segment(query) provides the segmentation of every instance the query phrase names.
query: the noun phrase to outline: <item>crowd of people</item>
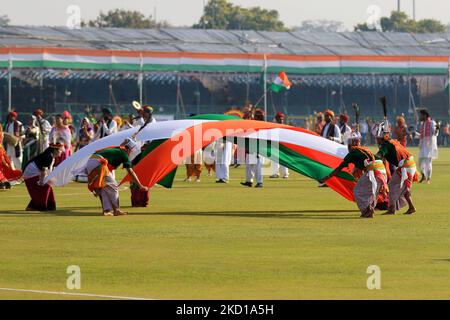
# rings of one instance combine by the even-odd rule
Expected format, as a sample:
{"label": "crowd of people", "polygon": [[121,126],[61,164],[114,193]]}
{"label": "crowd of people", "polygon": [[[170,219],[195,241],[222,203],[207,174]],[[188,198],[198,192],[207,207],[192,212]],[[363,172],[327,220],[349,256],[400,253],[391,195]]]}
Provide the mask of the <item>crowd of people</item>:
{"label": "crowd of people", "polygon": [[[0,140],[5,144],[0,146],[0,189],[7,189],[20,180],[24,181],[31,198],[27,210],[55,210],[56,204],[51,186],[42,182],[48,173],[75,152],[92,142],[134,127],[140,128],[156,122],[153,116],[153,107],[146,106],[137,110],[137,114],[122,118],[115,115],[111,109],[105,107],[100,116],[89,115],[83,118],[77,130],[72,122],[72,116],[67,112],[53,116],[48,121],[40,108],[34,111],[26,127],[18,120],[15,112],[9,113],[4,129],[0,124]],[[314,123],[307,123],[308,128],[324,138],[348,146],[349,153],[340,166],[320,182],[325,186],[327,181],[352,164],[355,169],[351,172],[358,180],[354,193],[362,217],[372,217],[376,208],[386,208],[389,215],[406,205],[410,206],[406,213],[411,214],[416,210],[412,202],[411,193],[412,182],[417,179],[414,159],[406,147],[414,138],[415,132],[410,131],[403,116],[397,117],[395,125],[391,126],[387,120],[377,124],[367,119],[359,123],[350,123],[350,116],[346,114],[336,115],[331,109],[316,114]],[[146,207],[149,202],[148,189],[142,185],[132,168],[153,148],[151,141],[144,143],[138,156],[131,160],[130,153],[138,147],[134,139],[128,139],[120,146],[96,151],[90,158],[84,171],[90,191],[101,199],[104,216],[127,214],[120,210],[117,184],[114,173],[121,165],[132,178],[131,198],[133,207]],[[216,175],[216,183],[229,183],[231,166],[246,165],[246,179],[240,184],[245,187],[262,188],[264,183],[263,166],[265,160],[256,149],[240,148],[231,140],[225,138],[215,142],[186,159],[186,182],[200,182],[202,172],[205,167],[209,176]],[[419,145],[420,149],[419,160],[420,182],[432,183],[432,161],[436,159],[439,133],[444,136],[443,143],[448,144],[449,125],[442,126],[433,120],[427,110],[420,111]],[[263,110],[247,104],[241,109],[233,109],[226,113],[248,120],[265,121],[266,116]],[[289,170],[278,163],[272,162],[270,179],[289,179]],[[282,124],[286,123],[286,115],[278,111],[273,121]],[[366,147],[373,139],[379,147],[378,153],[374,154]]]}

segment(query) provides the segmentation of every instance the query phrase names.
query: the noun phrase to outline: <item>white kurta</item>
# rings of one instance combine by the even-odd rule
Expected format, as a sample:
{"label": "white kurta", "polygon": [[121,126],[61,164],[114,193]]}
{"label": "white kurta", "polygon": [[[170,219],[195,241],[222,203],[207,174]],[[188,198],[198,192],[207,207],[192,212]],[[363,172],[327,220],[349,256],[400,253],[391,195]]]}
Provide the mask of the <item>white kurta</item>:
{"label": "white kurta", "polygon": [[273,175],[280,175],[280,169],[281,171],[281,176],[284,178],[288,178],[289,176],[289,169],[272,160],[271,163],[272,176]]}
{"label": "white kurta", "polygon": [[430,180],[432,176],[432,160],[437,159],[438,157],[438,151],[437,142],[438,130],[436,130],[436,122],[432,120],[430,131],[430,135],[424,137],[420,139],[419,148],[420,146],[419,159],[419,164],[420,170],[424,176],[425,180]]}
{"label": "white kurta", "polygon": [[107,136],[113,135],[119,131],[118,128],[117,124],[115,120],[111,120],[108,126],[106,122],[102,122],[102,126],[100,126],[94,136],[93,140],[99,140]]}
{"label": "white kurta", "polygon": [[41,153],[46,150],[49,146],[49,136],[52,129],[52,128],[51,124],[46,120],[44,119],[36,120],[40,122],[40,127],[38,124],[39,130],[38,149],[38,153]]}
{"label": "white kurta", "polygon": [[[334,141],[338,143],[341,143],[342,141],[341,134],[338,126],[336,125],[334,125],[334,137],[331,137],[332,141]],[[326,123],[323,130],[323,135],[321,135],[325,138],[327,138],[331,123]]]}
{"label": "white kurta", "polygon": [[253,181],[256,177],[256,181],[259,185],[263,183],[263,176],[262,169],[264,161],[263,157],[256,154],[247,154],[246,161],[246,182],[250,182],[253,183]]}
{"label": "white kurta", "polygon": [[[14,146],[7,144],[7,149],[6,147],[7,154],[11,162],[11,164],[14,170],[21,170],[22,168],[23,154],[23,148],[21,140],[19,143],[20,152],[20,156],[16,156],[16,149]],[[5,132],[13,136],[15,135],[14,132],[14,123],[7,123],[5,127]],[[21,122],[17,121],[19,125],[19,127],[23,128]],[[21,135],[21,139],[25,138],[23,137],[25,136]],[[22,131],[22,128],[18,130]]]}
{"label": "white kurta", "polygon": [[429,158],[433,159],[433,160],[438,158],[438,153],[437,140],[438,132],[436,129],[436,122],[432,121],[431,127],[430,136],[426,136],[420,139],[419,148],[420,146],[420,151],[419,158]]}
{"label": "white kurta", "polygon": [[216,141],[215,149],[216,171],[216,175],[217,179],[221,179],[227,181],[229,180],[229,167],[231,164],[233,153],[232,151],[233,147],[233,143],[228,141],[225,142],[221,141]]}
{"label": "white kurta", "polygon": [[[342,135],[341,133],[342,143],[343,144],[347,146],[348,145],[348,141],[351,136],[352,132],[351,126],[345,125],[346,128],[345,129],[343,133]],[[340,130],[342,131],[343,129],[341,126]]]}

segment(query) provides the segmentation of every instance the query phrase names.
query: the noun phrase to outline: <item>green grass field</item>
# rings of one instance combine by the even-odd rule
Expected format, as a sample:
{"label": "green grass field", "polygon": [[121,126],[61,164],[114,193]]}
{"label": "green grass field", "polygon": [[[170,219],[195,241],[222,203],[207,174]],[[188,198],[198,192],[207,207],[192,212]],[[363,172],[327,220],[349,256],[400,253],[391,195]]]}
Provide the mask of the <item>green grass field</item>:
{"label": "green grass field", "polygon": [[[73,292],[158,299],[450,299],[450,289],[450,149],[440,149],[440,160],[434,162],[434,177],[432,185],[414,184],[413,194],[418,210],[416,215],[377,216],[372,220],[360,219],[356,205],[347,201],[329,189],[317,188],[317,183],[296,174],[286,181],[266,179],[264,189],[242,188],[239,183],[244,175],[243,168],[231,169],[232,182],[228,185],[216,185],[213,178],[203,176],[201,184],[181,182],[186,170],[180,168],[175,186],[172,190],[154,188],[151,194],[151,206],[146,209],[131,209],[128,189],[121,192],[121,205],[130,212],[130,216],[107,218],[100,216],[100,204],[87,190],[86,185],[75,183],[63,188],[56,188],[58,211],[48,214],[24,212],[29,197],[23,184],[11,191],[0,191],[0,288],[9,288],[71,292],[66,287],[66,268],[70,265],[80,265],[82,289]],[[0,299],[66,299],[76,297],[5,291],[0,289]],[[366,285],[368,265],[378,265],[381,269],[381,290],[368,290]]]}

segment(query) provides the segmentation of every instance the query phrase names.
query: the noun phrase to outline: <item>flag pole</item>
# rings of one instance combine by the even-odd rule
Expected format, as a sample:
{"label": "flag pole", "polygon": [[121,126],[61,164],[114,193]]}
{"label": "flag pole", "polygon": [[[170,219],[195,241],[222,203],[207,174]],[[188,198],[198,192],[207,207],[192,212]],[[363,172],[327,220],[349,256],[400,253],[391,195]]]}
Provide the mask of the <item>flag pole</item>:
{"label": "flag pole", "polygon": [[267,59],[265,53],[264,56],[264,96],[263,94],[264,101],[264,105],[265,121],[267,121]]}
{"label": "flag pole", "polygon": [[8,65],[8,112],[11,112],[12,110],[12,75],[13,65],[12,58],[10,57]]}
{"label": "flag pole", "polygon": [[143,83],[144,79],[143,68],[144,63],[142,53],[140,53],[140,71],[138,76],[139,94],[139,101],[142,106],[143,104]]}
{"label": "flag pole", "polygon": [[447,86],[448,91],[449,107],[448,112],[449,120],[450,118],[450,61],[449,59],[448,71]]}

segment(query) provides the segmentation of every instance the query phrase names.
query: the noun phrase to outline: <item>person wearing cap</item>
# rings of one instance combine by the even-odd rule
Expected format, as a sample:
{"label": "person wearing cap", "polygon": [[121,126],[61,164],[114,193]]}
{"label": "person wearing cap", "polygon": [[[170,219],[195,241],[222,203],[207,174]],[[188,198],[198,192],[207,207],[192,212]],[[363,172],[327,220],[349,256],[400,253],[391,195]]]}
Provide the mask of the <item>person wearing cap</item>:
{"label": "person wearing cap", "polygon": [[[250,147],[250,139],[245,139],[246,147],[245,145],[246,157],[246,182],[241,182],[241,186],[252,187],[253,185],[254,178],[256,178],[256,183],[255,188],[263,188],[263,178],[262,169],[264,158],[258,154],[259,150],[259,144],[258,140],[251,140],[253,142],[257,143],[256,150]],[[254,120],[259,121],[265,121],[265,115],[264,111],[260,109],[256,109],[254,113]]]}
{"label": "person wearing cap", "polygon": [[88,188],[94,195],[99,197],[102,204],[103,212],[103,216],[115,216],[126,215],[127,213],[120,210],[118,185],[112,172],[122,165],[131,177],[137,188],[143,191],[148,191],[148,188],[142,185],[139,179],[132,169],[132,163],[129,157],[130,154],[137,146],[136,142],[131,139],[127,139],[118,147],[111,147],[96,151],[90,158],[86,165],[85,171],[88,177]]}
{"label": "person wearing cap", "polygon": [[144,106],[143,109],[143,120],[145,125],[145,123],[150,124],[152,124],[157,122],[153,115],[154,111],[153,107],[149,106]]}
{"label": "person wearing cap", "polygon": [[25,134],[23,126],[21,122],[17,120],[17,113],[13,111],[14,112],[10,112],[7,118],[7,122],[4,129],[5,134],[7,134],[14,138],[14,139],[17,142],[13,145],[10,140],[7,140],[7,146],[6,150],[8,156],[11,161],[12,168],[16,170],[22,169],[23,153],[23,145],[22,141],[25,137]]}
{"label": "person wearing cap", "polygon": [[98,128],[94,136],[94,140],[99,140],[107,136],[109,136],[118,132],[118,127],[117,123],[114,119],[112,110],[109,108],[103,108],[102,111],[103,114],[101,119],[98,123]]}
{"label": "person wearing cap", "polygon": [[336,142],[341,144],[342,140],[340,130],[338,126],[333,123],[335,115],[333,111],[329,109],[328,109],[324,111],[325,124],[322,129],[320,135],[325,138]]}
{"label": "person wearing cap", "polygon": [[[275,179],[280,177],[280,168],[281,170],[281,175],[284,179],[288,179],[289,177],[289,171],[287,167],[281,166],[278,162],[272,161],[271,162],[272,175],[269,178]],[[281,124],[285,124],[285,121],[286,117],[284,113],[280,112],[278,112],[275,117],[275,122]]]}
{"label": "person wearing cap", "polygon": [[336,176],[345,168],[349,167],[350,163],[354,165],[354,168],[352,174],[355,174],[356,170],[360,170],[364,173],[359,179],[353,191],[357,205],[361,213],[361,218],[373,218],[375,210],[379,197],[379,193],[386,193],[388,189],[387,184],[387,171],[382,161],[377,159],[369,149],[361,146],[361,136],[359,132],[353,132],[348,139],[347,145],[349,152],[346,156],[341,164],[331,173],[319,181],[320,183],[324,183],[331,178]]}
{"label": "person wearing cap", "polygon": [[376,137],[376,141],[379,147],[379,150],[376,156],[381,159],[387,162],[395,168],[395,171],[391,173],[391,178],[388,185],[389,189],[389,208],[385,214],[392,215],[396,213],[396,211],[408,205],[408,209],[404,214],[413,214],[417,211],[412,200],[411,190],[413,182],[418,181],[417,177],[416,165],[413,157],[407,149],[394,139],[390,139],[390,127],[388,121],[386,120],[380,124],[375,125],[373,131]]}
{"label": "person wearing cap", "polygon": [[420,133],[420,139],[419,146],[420,150],[419,157],[419,166],[422,176],[420,182],[426,181],[429,185],[431,183],[432,173],[432,161],[438,158],[438,154],[437,137],[438,136],[440,127],[430,116],[429,112],[425,109],[419,110],[421,124]]}
{"label": "person wearing cap", "polygon": [[49,137],[52,127],[50,123],[44,117],[44,111],[40,108],[35,110],[33,114],[36,118],[36,123],[39,129],[38,140],[38,146],[37,150],[38,154],[40,154],[44,152],[49,146]]}
{"label": "person wearing cap", "polygon": [[55,124],[52,129],[49,136],[51,144],[52,143],[62,142],[64,146],[63,152],[59,156],[55,158],[54,166],[56,167],[71,155],[72,141],[72,136],[70,128],[64,124],[63,115],[55,115]]}
{"label": "person wearing cap", "polygon": [[340,133],[342,140],[341,144],[348,145],[349,140],[352,133],[352,129],[348,124],[349,120],[349,116],[345,114],[341,114],[339,117],[339,125]]}
{"label": "person wearing cap", "polygon": [[26,209],[28,211],[52,211],[56,210],[56,202],[53,190],[49,184],[44,184],[43,181],[48,174],[53,168],[55,160],[63,151],[64,144],[57,142],[59,143],[50,144],[48,148],[42,153],[28,162],[23,173],[23,178],[29,194],[31,198],[31,200]]}

